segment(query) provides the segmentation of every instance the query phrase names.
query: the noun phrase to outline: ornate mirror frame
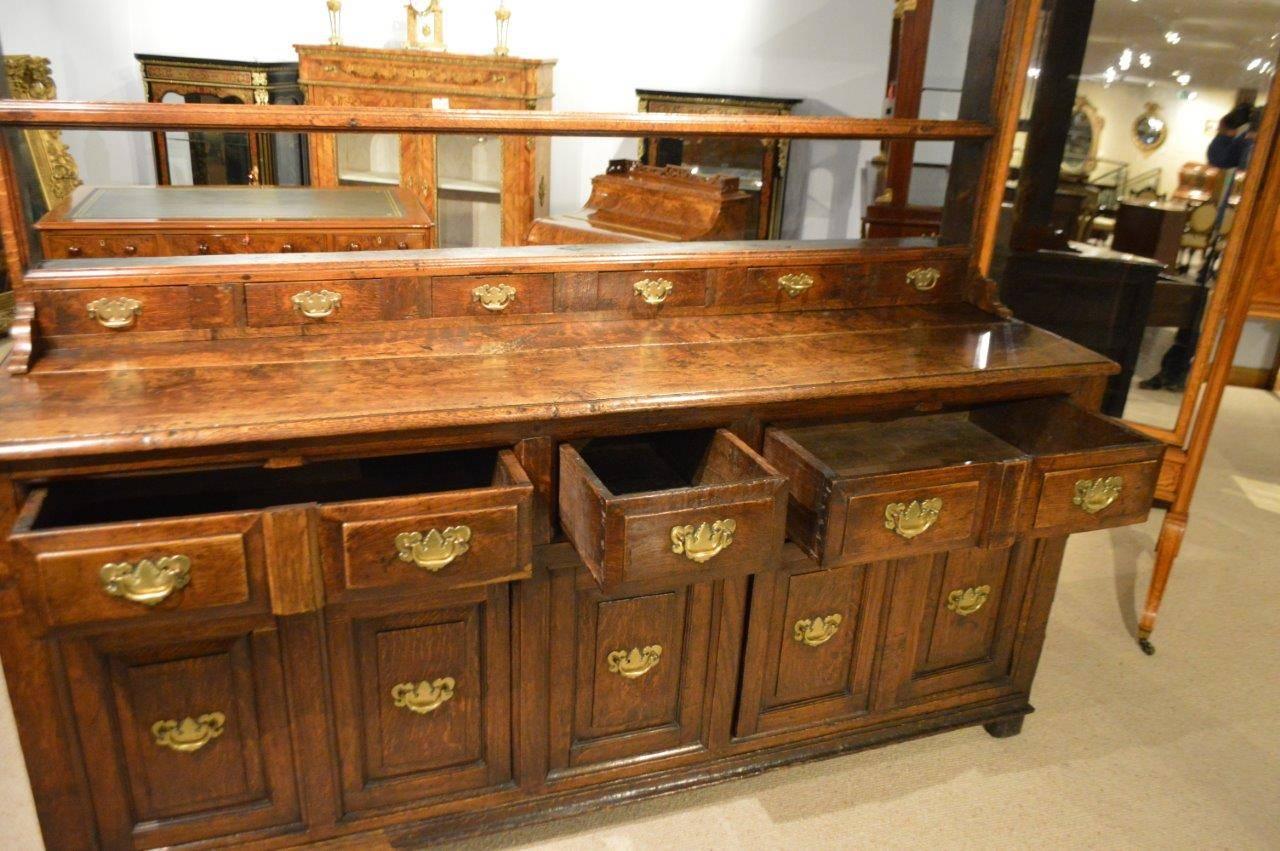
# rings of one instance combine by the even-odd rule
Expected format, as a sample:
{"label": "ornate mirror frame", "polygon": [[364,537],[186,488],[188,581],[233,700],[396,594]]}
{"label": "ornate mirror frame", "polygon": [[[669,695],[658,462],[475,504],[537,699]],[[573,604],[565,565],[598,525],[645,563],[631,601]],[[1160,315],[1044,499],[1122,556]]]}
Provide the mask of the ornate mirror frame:
{"label": "ornate mirror frame", "polygon": [[[1138,116],[1133,123],[1131,130],[1131,137],[1135,145],[1145,154],[1149,154],[1160,148],[1168,138],[1168,122],[1160,115],[1160,106],[1154,102],[1148,102],[1145,107],[1144,112]],[[1158,131],[1157,138],[1151,142],[1146,142],[1139,128],[1149,119],[1157,119],[1161,125]]]}
{"label": "ornate mirror frame", "polygon": [[1095,106],[1085,96],[1077,96],[1071,118],[1072,125],[1076,124],[1076,116],[1081,114],[1089,126],[1091,134],[1089,149],[1082,162],[1077,165],[1071,165],[1066,162],[1065,155],[1061,168],[1063,174],[1082,176],[1087,176],[1096,168],[1098,151],[1102,132],[1105,125],[1105,120],[1098,112]]}

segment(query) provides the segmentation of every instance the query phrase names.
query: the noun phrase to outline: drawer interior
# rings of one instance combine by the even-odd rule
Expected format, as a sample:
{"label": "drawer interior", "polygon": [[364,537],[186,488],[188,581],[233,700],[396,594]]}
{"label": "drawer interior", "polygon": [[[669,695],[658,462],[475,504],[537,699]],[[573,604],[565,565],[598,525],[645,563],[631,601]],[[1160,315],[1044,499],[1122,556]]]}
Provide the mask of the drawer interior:
{"label": "drawer interior", "polygon": [[1034,456],[1044,456],[1087,452],[1104,449],[1120,449],[1152,445],[1152,439],[1104,417],[1084,410],[1062,399],[1049,398],[980,407],[971,412],[972,421],[989,432],[1011,443],[1027,454]]}
{"label": "drawer interior", "polygon": [[579,454],[612,496],[620,496],[727,483],[760,477],[759,470],[744,457],[727,441],[715,439],[715,430],[695,430],[591,439],[576,447]]}
{"label": "drawer interior", "polygon": [[971,419],[972,411],[942,414],[904,417],[892,420],[821,424],[786,429],[786,435],[840,478],[870,476],[886,473],[1004,461],[1023,457],[1022,451],[989,431]]}
{"label": "drawer interior", "polygon": [[29,528],[35,530],[247,510],[313,502],[321,503],[436,493],[506,484],[496,448],[316,462],[285,469],[243,467],[171,473],[97,477],[50,482]]}

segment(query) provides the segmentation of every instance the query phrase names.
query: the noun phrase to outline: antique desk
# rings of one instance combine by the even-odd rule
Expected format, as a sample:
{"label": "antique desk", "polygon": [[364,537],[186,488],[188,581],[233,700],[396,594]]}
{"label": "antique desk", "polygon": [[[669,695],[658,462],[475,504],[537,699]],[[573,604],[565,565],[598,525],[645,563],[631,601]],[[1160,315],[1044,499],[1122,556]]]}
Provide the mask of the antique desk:
{"label": "antique desk", "polygon": [[[547,214],[550,159],[550,139],[482,134],[423,135],[419,134],[329,133],[310,137],[311,177],[313,185],[398,185],[417,195],[439,228],[436,245],[443,247],[521,245],[535,217]],[[473,56],[408,49],[393,50],[324,45],[296,45],[306,103],[321,106],[383,106],[454,109],[550,110],[554,61],[492,56]]]}
{"label": "antique desk", "polygon": [[433,224],[414,194],[394,187],[306,188],[236,187],[81,187],[36,224],[45,258],[111,258],[277,252],[283,253],[383,249],[417,249],[429,246]]}
{"label": "antique desk", "polygon": [[[238,184],[299,185],[308,183],[307,143],[305,134],[285,134],[195,131],[184,134],[152,132],[157,184],[164,185],[187,182],[197,185]],[[147,101],[160,102],[272,104],[296,105],[302,103],[297,62],[253,62],[135,53],[140,66]]]}
{"label": "antique desk", "polygon": [[529,245],[628,242],[736,240],[750,238],[748,219],[757,200],[740,188],[738,178],[714,174],[699,174],[680,166],[657,167],[641,165],[626,159],[611,161],[606,173],[592,178],[592,191],[585,209],[575,214],[536,219],[526,240]]}

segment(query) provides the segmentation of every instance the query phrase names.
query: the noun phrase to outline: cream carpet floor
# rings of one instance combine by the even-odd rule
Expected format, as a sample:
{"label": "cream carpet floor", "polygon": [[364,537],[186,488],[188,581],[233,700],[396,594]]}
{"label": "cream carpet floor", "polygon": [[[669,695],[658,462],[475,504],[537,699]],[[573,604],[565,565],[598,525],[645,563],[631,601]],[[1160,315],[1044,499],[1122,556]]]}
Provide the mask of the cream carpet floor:
{"label": "cream carpet floor", "polygon": [[[1146,658],[1134,643],[1137,610],[1147,587],[1161,512],[1143,526],[1076,536],[1070,543],[1033,697],[1038,710],[1015,739],[994,740],[979,727],[804,765],[748,779],[462,843],[467,848],[575,849],[882,848],[1280,848],[1280,395],[1231,388],[1192,511],[1191,525],[1154,634],[1157,655]],[[0,691],[0,843],[6,849],[39,848],[39,836],[5,692]]]}

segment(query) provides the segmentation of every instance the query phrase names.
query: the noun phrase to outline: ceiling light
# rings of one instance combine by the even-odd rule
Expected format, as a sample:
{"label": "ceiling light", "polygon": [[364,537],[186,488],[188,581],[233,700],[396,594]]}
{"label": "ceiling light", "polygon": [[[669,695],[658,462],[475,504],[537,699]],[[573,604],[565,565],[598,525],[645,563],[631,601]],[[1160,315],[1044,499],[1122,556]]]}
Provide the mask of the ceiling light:
{"label": "ceiling light", "polygon": [[1184,73],[1179,75],[1176,79],[1179,84],[1184,86],[1188,84],[1191,80],[1191,74]]}
{"label": "ceiling light", "polygon": [[1141,67],[1145,69],[1150,68],[1152,64],[1152,56],[1148,53],[1144,52],[1139,55],[1138,60]]}
{"label": "ceiling light", "polygon": [[1133,53],[1131,49],[1125,48],[1122,52],[1119,58],[1118,63],[1120,70],[1124,71],[1128,71],[1132,65]]}
{"label": "ceiling light", "polygon": [[1165,33],[1164,37],[1167,43],[1174,45],[1178,44],[1181,40],[1181,36],[1179,32],[1170,30]]}
{"label": "ceiling light", "polygon": [[1119,77],[1114,66],[1109,66],[1104,73],[1104,78],[1108,84],[1113,83]]}
{"label": "ceiling light", "polygon": [[1180,69],[1176,69],[1170,72],[1170,76],[1177,77],[1183,73]]}
{"label": "ceiling light", "polygon": [[1255,58],[1249,62],[1247,66],[1247,70],[1251,71],[1255,70],[1261,66],[1264,60],[1260,58]]}

